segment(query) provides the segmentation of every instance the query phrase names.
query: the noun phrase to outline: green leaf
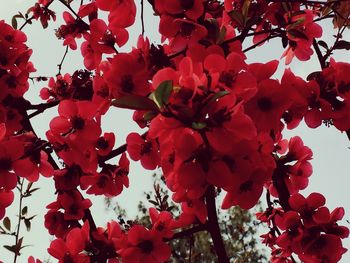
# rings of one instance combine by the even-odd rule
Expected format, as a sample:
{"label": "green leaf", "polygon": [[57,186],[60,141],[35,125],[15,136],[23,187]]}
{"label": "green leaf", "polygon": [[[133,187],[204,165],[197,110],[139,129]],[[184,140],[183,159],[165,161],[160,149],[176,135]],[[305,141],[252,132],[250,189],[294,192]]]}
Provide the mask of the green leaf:
{"label": "green leaf", "polygon": [[159,108],[162,108],[164,104],[168,103],[169,98],[173,89],[173,84],[171,80],[166,80],[159,84],[159,85],[155,91],[153,97],[154,102],[158,105]]}
{"label": "green leaf", "polygon": [[300,31],[296,29],[292,29],[288,30],[288,33],[294,38],[298,38],[308,40],[308,38],[305,34]]}
{"label": "green leaf", "polygon": [[11,22],[13,28],[16,29],[17,29],[18,26],[17,21],[15,16],[13,16]]}
{"label": "green leaf", "polygon": [[207,126],[206,123],[202,122],[193,122],[192,124],[192,128],[196,130],[200,130],[205,128]]}
{"label": "green leaf", "polygon": [[342,49],[349,50],[350,48],[350,42],[343,40],[338,41],[336,44],[335,44],[333,48],[336,49]]}
{"label": "green leaf", "polygon": [[226,27],[222,27],[221,31],[220,29],[219,38],[218,36],[217,44],[219,44],[223,43],[224,39],[225,41],[226,32],[226,30],[227,32]]}
{"label": "green leaf", "polygon": [[21,210],[22,215],[26,215],[28,211],[28,207],[26,205],[24,208],[23,206],[22,212]]}
{"label": "green leaf", "polygon": [[143,119],[146,121],[150,121],[158,114],[153,111],[149,111],[147,112],[143,115]]}
{"label": "green leaf", "polygon": [[325,41],[321,40],[319,40],[318,43],[318,45],[326,49],[327,51],[329,49],[327,43]]}
{"label": "green leaf", "polygon": [[305,17],[301,17],[292,24],[288,26],[288,30],[294,29],[295,28],[304,23],[305,19],[306,19]]}
{"label": "green leaf", "polygon": [[12,252],[18,255],[19,255],[19,254],[15,245],[10,246],[8,245],[4,245],[3,247]]}
{"label": "green leaf", "polygon": [[21,237],[18,241],[16,245],[16,247],[19,249],[17,251],[19,252],[22,246],[23,241],[23,237]]}
{"label": "green leaf", "polygon": [[244,26],[245,19],[240,11],[237,10],[233,10],[229,12],[230,17],[240,26]]}
{"label": "green leaf", "polygon": [[245,0],[242,7],[242,14],[245,19],[245,21],[248,15],[249,8],[251,1],[249,0]]}
{"label": "green leaf", "polygon": [[112,101],[112,105],[119,108],[123,108],[137,110],[148,110],[159,111],[157,105],[150,99],[146,97],[135,95],[126,95],[126,96],[116,99]]}
{"label": "green leaf", "polygon": [[24,222],[25,225],[28,232],[30,231],[31,227],[31,223],[29,219],[25,219]]}
{"label": "green leaf", "polygon": [[155,206],[158,206],[158,203],[156,201],[152,200],[149,200],[147,201]]}
{"label": "green leaf", "polygon": [[11,222],[9,218],[10,217],[5,217],[3,220],[3,224],[5,228],[9,231],[11,230]]}
{"label": "green leaf", "polygon": [[223,90],[225,91],[220,91],[214,94],[212,98],[211,97],[210,102],[213,102],[222,97],[230,93],[229,91]]}

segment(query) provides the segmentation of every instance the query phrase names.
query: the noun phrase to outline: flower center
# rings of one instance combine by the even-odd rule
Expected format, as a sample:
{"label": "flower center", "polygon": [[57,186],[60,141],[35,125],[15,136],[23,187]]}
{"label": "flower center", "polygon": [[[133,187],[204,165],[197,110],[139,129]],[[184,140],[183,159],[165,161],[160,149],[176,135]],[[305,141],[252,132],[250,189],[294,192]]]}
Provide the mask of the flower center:
{"label": "flower center", "polygon": [[242,192],[248,192],[252,190],[253,183],[250,179],[249,181],[247,181],[242,184],[241,183],[240,190]]}
{"label": "flower center", "polygon": [[149,240],[145,240],[141,242],[137,245],[141,250],[144,254],[150,254],[153,250],[154,247],[152,241]]}
{"label": "flower center", "polygon": [[121,85],[122,91],[126,92],[127,93],[131,93],[133,90],[135,86],[133,80],[132,76],[130,75],[125,75],[121,77]]}
{"label": "flower center", "polygon": [[10,159],[8,158],[3,158],[1,159],[0,160],[0,170],[4,170],[7,171],[11,169],[12,163]]}
{"label": "flower center", "polygon": [[263,97],[259,99],[258,99],[257,103],[260,110],[264,112],[271,110],[273,105],[271,99],[267,97]]}
{"label": "flower center", "polygon": [[81,117],[74,117],[71,122],[72,122],[72,125],[73,129],[78,130],[82,130],[84,128],[85,124],[84,118],[83,120]]}

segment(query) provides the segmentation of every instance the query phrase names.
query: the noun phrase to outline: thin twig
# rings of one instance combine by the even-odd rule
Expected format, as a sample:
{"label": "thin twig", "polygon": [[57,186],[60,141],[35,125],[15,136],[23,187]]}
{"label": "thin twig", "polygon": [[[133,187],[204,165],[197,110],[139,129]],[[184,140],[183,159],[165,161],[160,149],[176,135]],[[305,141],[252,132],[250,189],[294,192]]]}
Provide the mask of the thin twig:
{"label": "thin twig", "polygon": [[243,50],[244,53],[251,50],[255,48],[266,41],[270,40],[274,38],[282,36],[279,34],[271,36],[270,36],[264,39],[249,47]]}
{"label": "thin twig", "polygon": [[23,191],[24,178],[22,178],[20,184],[19,190],[20,194],[19,205],[18,216],[18,220],[16,232],[15,237],[15,243],[16,249],[14,259],[14,261],[12,262],[16,263],[17,258],[19,254],[20,246],[18,246],[19,236],[20,228],[22,220],[22,215],[21,213],[22,209],[22,205],[24,196],[22,191]]}
{"label": "thin twig", "polygon": [[183,238],[198,232],[205,231],[206,229],[206,225],[204,224],[200,224],[191,228],[184,230],[180,232],[175,233],[171,238],[164,239],[164,241],[171,241],[171,240]]}
{"label": "thin twig", "polygon": [[46,103],[42,103],[37,105],[33,105],[28,109],[37,109],[36,111],[28,115],[29,120],[30,119],[38,115],[48,109],[54,107],[58,105],[60,101],[58,100],[57,100],[50,102]]}
{"label": "thin twig", "polygon": [[145,29],[144,22],[144,2],[145,1],[141,0],[141,18],[142,32],[142,36],[144,36]]}
{"label": "thin twig", "polygon": [[[18,29],[21,30],[26,26],[26,25],[31,23],[31,22],[34,18],[34,16],[29,17],[31,18],[26,19],[25,23]],[[52,0],[44,7],[47,8],[52,4],[54,0]]]}
{"label": "thin twig", "polygon": [[58,66],[58,74],[55,76],[61,75],[61,72],[62,66],[68,52],[69,47],[67,44],[65,52],[60,63],[61,64],[56,65]]}
{"label": "thin twig", "polygon": [[[111,151],[108,155],[104,156],[101,156],[99,159],[99,165],[102,166],[105,164],[103,163],[123,153],[127,150],[127,144],[124,144],[119,147]],[[147,132],[146,132],[140,136],[143,138],[145,138],[147,134]]]}

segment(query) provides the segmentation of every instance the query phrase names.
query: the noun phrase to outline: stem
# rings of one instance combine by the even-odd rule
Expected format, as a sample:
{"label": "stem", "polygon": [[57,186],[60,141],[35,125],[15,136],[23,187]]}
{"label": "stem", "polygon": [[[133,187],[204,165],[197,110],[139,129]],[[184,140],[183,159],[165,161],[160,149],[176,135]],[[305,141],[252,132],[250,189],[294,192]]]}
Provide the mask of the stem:
{"label": "stem", "polygon": [[284,178],[286,174],[286,168],[283,163],[277,161],[277,166],[273,173],[272,178],[273,184],[277,191],[281,207],[283,208],[284,212],[291,210],[291,208],[288,201],[290,196],[290,194],[287,186],[285,182]]}
{"label": "stem", "polygon": [[171,240],[183,238],[196,233],[198,232],[205,231],[206,229],[206,225],[204,224],[200,224],[191,228],[184,230],[180,232],[175,233],[171,238],[164,239],[164,241],[171,241]]}
{"label": "stem", "polygon": [[72,9],[72,7],[63,0],[57,0],[60,2],[70,10],[76,17],[76,18],[80,20],[87,25],[89,25],[84,21],[83,21],[79,15]]}
{"label": "stem", "polygon": [[47,109],[54,107],[58,105],[60,101],[59,100],[55,100],[47,103],[42,103],[37,105],[33,105],[28,109],[37,109],[36,111],[28,115],[28,117],[29,119],[34,117],[45,111]]}
{"label": "stem", "polygon": [[[125,152],[126,152],[127,148],[127,144],[126,143],[111,151],[108,155],[104,156],[101,156],[99,159],[99,165],[102,166],[103,166],[104,162],[105,162]],[[145,138],[147,134],[147,132],[146,132],[140,136],[143,138]]]}
{"label": "stem", "polygon": [[145,29],[144,22],[144,2],[145,1],[141,0],[141,18],[142,32],[142,36],[144,36]]}
{"label": "stem", "polygon": [[19,190],[20,194],[19,206],[18,215],[18,221],[17,228],[15,236],[15,244],[16,248],[17,248],[15,252],[14,261],[12,262],[16,263],[17,257],[19,255],[20,247],[17,247],[18,242],[19,238],[19,235],[22,218],[21,211],[22,213],[22,204],[24,196],[22,191],[23,191],[24,178],[22,178],[20,184]]}
{"label": "stem", "polygon": [[221,233],[218,222],[216,207],[215,200],[216,200],[215,193],[215,189],[213,186],[209,186],[207,190],[206,197],[206,203],[208,214],[207,231],[210,233],[216,253],[218,257],[218,262],[221,263],[227,263],[229,262],[221,234]]}
{"label": "stem", "polygon": [[320,50],[319,46],[316,40],[314,38],[313,40],[313,46],[317,55],[317,57],[319,61],[320,65],[322,69],[326,68],[325,59],[322,54]]}
{"label": "stem", "polygon": [[342,35],[344,31],[347,28],[348,24],[348,20],[349,20],[347,17],[346,21],[347,21],[342,28],[339,28],[338,31],[335,42],[334,43],[332,47],[328,50],[327,51],[325,55],[324,56],[324,61],[326,61],[330,55],[331,55],[334,50],[336,46],[336,45],[342,36]]}
{"label": "stem", "polygon": [[[18,29],[21,30],[28,24],[31,23],[31,22],[34,18],[34,16],[31,17],[27,19],[26,20],[24,24]],[[47,8],[52,4],[54,0],[52,0],[44,7]]]}
{"label": "stem", "polygon": [[251,50],[255,48],[266,41],[267,41],[274,38],[281,36],[278,34],[279,35],[275,35],[267,37],[266,38],[251,46],[243,50],[244,53]]}
{"label": "stem", "polygon": [[58,74],[55,76],[61,75],[61,72],[62,66],[68,52],[69,47],[67,44],[65,52],[60,63],[59,65],[58,63]]}

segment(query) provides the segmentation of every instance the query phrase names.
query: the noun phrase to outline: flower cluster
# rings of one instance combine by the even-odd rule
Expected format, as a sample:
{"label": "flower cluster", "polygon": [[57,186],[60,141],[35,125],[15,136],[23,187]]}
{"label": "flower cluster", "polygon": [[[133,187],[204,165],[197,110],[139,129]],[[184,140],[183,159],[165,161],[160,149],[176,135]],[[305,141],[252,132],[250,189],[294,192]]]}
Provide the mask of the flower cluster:
{"label": "flower cluster", "polygon": [[[133,0],[114,1],[104,0],[93,0],[85,5],[82,0],[78,11],[74,11],[72,1],[60,1],[68,10],[63,13],[64,23],[56,31],[57,38],[62,38],[67,51],[78,49],[77,39],[84,38],[80,47],[85,69],[61,75],[61,62],[58,76],[50,77],[47,85],[41,89],[40,96],[46,103],[33,105],[22,97],[29,87],[29,74],[35,70],[29,60],[32,51],[24,44],[26,35],[0,20],[0,218],[4,217],[6,208],[12,203],[14,196],[12,191],[17,185],[19,177],[35,183],[41,174],[47,177],[53,175],[57,198],[46,207],[45,226],[55,238],[47,251],[60,262],[165,262],[171,257],[171,249],[166,242],[172,239],[174,232],[194,224],[211,233],[215,249],[219,246],[217,229],[215,199],[218,191],[223,194],[222,209],[238,206],[248,210],[257,204],[263,192],[267,192],[268,209],[257,217],[270,226],[270,233],[263,235],[264,241],[272,250],[271,262],[292,262],[292,257],[296,255],[304,262],[338,262],[346,251],[341,240],[349,235],[349,229],[338,225],[344,214],[342,207],[329,212],[322,194],[313,193],[305,199],[299,192],[307,187],[312,173],[312,152],[299,137],[283,140],[283,130],[296,128],[303,119],[311,129],[326,123],[349,133],[350,127],[349,107],[350,63],[326,61],[334,49],[328,48],[324,56],[316,49],[323,69],[313,73],[305,81],[287,68],[279,81],[274,76],[280,61],[274,60],[264,63],[249,63],[245,53],[273,38],[281,38],[287,65],[295,57],[302,61],[309,60],[323,30],[314,18],[325,19],[325,11],[317,5],[310,7],[305,3],[277,3],[273,1],[159,0],[149,1],[159,20],[159,31],[164,45],[151,44],[147,38],[140,36],[132,51],[119,52],[118,48],[126,44],[129,39],[127,28],[135,22],[136,6]],[[146,227],[134,222],[127,227],[114,221],[108,222],[106,229],[95,225],[90,209],[92,202],[85,195],[119,196],[129,185],[129,158],[149,170],[161,169],[167,186],[173,193],[171,198],[182,206],[177,219],[164,207],[150,209],[151,226]],[[123,146],[115,148],[116,136],[113,132],[105,132],[102,127],[103,119],[112,106],[135,110],[133,120],[146,132],[142,134],[130,132]],[[45,142],[36,136],[29,120],[47,109],[56,106],[59,113],[50,121]],[[45,26],[55,13],[47,8],[53,1],[40,0],[28,11]],[[242,42],[252,35],[253,46],[243,50]],[[219,252],[219,262],[227,262],[224,253]],[[59,160],[59,165],[51,155],[54,152]]]}

